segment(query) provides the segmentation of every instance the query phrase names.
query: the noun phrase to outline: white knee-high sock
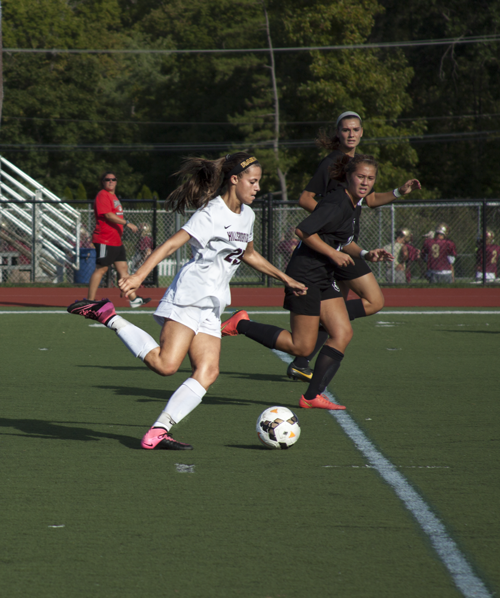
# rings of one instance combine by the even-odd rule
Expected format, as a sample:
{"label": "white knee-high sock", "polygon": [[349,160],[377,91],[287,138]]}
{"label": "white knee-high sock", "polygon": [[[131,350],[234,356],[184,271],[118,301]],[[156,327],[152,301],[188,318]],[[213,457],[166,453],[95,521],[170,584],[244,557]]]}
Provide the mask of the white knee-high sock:
{"label": "white knee-high sock", "polygon": [[148,333],[127,321],[123,317],[116,315],[106,325],[115,331],[120,339],[131,352],[134,356],[139,358],[144,361],[145,357],[151,350],[157,348],[159,345]]}
{"label": "white knee-high sock", "polygon": [[169,431],[174,424],[178,423],[201,403],[203,397],[207,391],[199,382],[192,378],[188,378],[174,393],[170,398],[165,408],[156,422],[153,427],[162,427]]}

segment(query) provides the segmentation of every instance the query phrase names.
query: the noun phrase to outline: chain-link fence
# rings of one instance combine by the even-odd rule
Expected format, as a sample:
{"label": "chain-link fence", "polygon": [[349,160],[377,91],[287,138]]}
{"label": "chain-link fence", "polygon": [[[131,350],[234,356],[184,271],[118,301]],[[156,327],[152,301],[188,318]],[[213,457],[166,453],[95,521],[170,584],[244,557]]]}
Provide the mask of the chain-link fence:
{"label": "chain-link fence", "polygon": [[[475,200],[467,202],[438,201],[428,202],[398,202],[373,210],[363,207],[359,244],[364,248],[386,247],[393,253],[399,253],[399,243],[406,246],[406,260],[399,259],[393,264],[372,264],[372,269],[380,284],[419,283],[428,280],[428,264],[420,254],[428,238],[432,252],[439,252],[438,244],[432,241],[439,224],[446,227],[446,237],[456,246],[456,258],[449,266],[454,282],[487,284],[496,281],[500,234],[500,201]],[[92,202],[71,203],[78,208],[79,217],[70,221],[58,220],[53,207],[46,202],[17,202],[1,201],[0,206],[0,282],[17,284],[31,282],[87,284],[95,267],[95,251],[91,242],[94,221]],[[279,268],[285,269],[292,252],[298,243],[294,228],[308,215],[296,202],[274,201],[270,195],[255,201],[253,207],[255,213],[254,242],[256,249]],[[152,201],[122,200],[126,218],[139,227],[138,234],[125,229],[123,238],[130,272],[137,270],[154,248],[163,243],[188,220],[192,212],[182,215],[167,213]],[[168,287],[177,272],[191,257],[190,245],[186,244],[173,255],[160,263],[145,282],[146,286]],[[232,281],[233,285],[271,285],[275,283],[242,263]],[[112,273],[102,284],[113,286],[116,282]]]}

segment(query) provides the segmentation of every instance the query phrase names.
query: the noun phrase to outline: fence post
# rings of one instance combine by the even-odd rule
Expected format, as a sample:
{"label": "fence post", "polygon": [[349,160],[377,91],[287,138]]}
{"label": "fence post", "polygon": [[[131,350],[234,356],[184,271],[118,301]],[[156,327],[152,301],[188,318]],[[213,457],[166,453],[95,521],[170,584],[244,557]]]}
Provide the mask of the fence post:
{"label": "fence post", "polygon": [[[268,221],[267,242],[268,246],[267,251],[268,255],[267,258],[269,262],[273,263],[273,242],[274,238],[273,211],[273,194],[269,191],[268,198]],[[267,287],[272,287],[272,278],[268,274],[267,279]]]}
{"label": "fence post", "polygon": [[486,200],[483,199],[482,206],[482,249],[481,247],[482,255],[482,283],[484,287],[486,284],[486,258],[487,260],[486,251],[486,245],[487,223],[487,218],[486,209],[487,205]]}
{"label": "fence post", "polygon": [[[391,252],[394,256],[395,229],[395,208],[394,204],[391,204]],[[395,259],[391,263],[391,278],[393,285],[395,282]]]}
{"label": "fence post", "polygon": [[[157,243],[157,202],[155,199],[153,202],[153,215],[152,232],[153,250],[156,249]],[[156,288],[159,286],[158,275],[158,266],[156,266],[153,271],[153,284]]]}
{"label": "fence post", "polygon": [[35,201],[32,205],[32,282],[38,282],[42,275],[40,261],[41,263],[42,245],[42,224],[41,220],[42,214],[41,204],[42,196],[41,190],[37,189],[35,192]]}

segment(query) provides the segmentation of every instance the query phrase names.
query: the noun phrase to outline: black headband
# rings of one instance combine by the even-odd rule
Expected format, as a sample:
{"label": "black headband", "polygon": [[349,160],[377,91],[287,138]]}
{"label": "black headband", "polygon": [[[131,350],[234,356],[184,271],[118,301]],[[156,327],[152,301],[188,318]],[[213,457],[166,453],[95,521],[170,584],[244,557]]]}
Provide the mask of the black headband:
{"label": "black headband", "polygon": [[[258,161],[256,157],[252,156],[252,157],[246,159],[242,162],[238,164],[230,171],[224,175],[224,180],[230,179],[229,178],[234,175],[237,175],[248,168],[253,164]],[[226,159],[228,159],[232,156],[228,155],[227,154]]]}

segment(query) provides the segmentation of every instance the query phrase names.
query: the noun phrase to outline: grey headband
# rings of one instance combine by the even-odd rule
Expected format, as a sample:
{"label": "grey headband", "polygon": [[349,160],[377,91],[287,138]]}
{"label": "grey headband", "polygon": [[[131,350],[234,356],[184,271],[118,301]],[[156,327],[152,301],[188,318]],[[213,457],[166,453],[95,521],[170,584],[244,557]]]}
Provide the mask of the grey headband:
{"label": "grey headband", "polygon": [[350,116],[358,118],[361,124],[362,120],[361,117],[355,112],[351,111],[347,111],[347,112],[342,113],[338,118],[336,122],[336,128],[338,128],[340,122],[345,118]]}

